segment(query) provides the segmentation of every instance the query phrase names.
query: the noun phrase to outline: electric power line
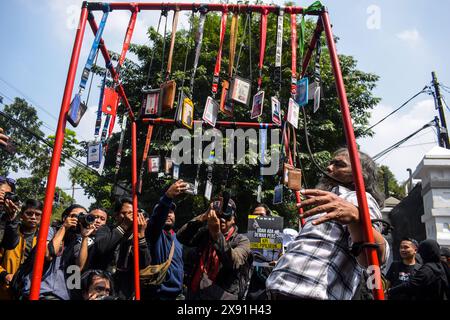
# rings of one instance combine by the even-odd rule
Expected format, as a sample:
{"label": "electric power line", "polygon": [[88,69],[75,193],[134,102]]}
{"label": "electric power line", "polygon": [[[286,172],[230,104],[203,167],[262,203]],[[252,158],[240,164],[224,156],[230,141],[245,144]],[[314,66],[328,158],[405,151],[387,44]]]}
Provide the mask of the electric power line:
{"label": "electric power line", "polygon": [[429,90],[429,86],[425,86],[422,90],[410,98],[399,107],[380,120],[376,123],[364,131],[363,134],[366,133],[375,127],[397,112],[404,107],[411,101],[421,94],[427,91],[428,88]]}
{"label": "electric power line", "polygon": [[417,134],[423,130],[435,124],[435,122],[436,121],[432,120],[421,128],[417,130],[408,136],[389,147],[375,155],[373,158],[373,160],[377,160],[387,154],[394,150],[404,143],[409,140]]}

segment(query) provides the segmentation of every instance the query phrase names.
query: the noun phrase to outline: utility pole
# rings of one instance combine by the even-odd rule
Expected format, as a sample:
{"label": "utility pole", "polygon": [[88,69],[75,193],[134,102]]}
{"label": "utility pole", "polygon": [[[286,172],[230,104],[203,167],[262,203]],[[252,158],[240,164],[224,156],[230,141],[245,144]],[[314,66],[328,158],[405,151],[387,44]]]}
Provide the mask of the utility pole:
{"label": "utility pole", "polygon": [[450,149],[450,145],[447,126],[446,122],[445,117],[440,90],[439,85],[436,74],[433,70],[432,75],[432,81],[434,89],[435,103],[437,109],[438,109],[439,113],[441,126],[440,129],[439,142],[439,146],[444,147],[448,149]]}

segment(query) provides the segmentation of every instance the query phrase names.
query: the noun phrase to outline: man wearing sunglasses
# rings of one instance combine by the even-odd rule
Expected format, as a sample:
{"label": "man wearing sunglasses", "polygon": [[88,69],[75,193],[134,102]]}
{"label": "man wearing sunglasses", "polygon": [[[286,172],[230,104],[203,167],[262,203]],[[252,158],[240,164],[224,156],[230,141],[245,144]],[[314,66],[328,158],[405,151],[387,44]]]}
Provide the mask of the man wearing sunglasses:
{"label": "man wearing sunglasses", "polygon": [[0,249],[0,300],[8,300],[12,298],[12,294],[9,286],[12,279],[21,264],[25,261],[32,249],[36,245],[37,237],[37,232],[41,219],[43,205],[41,201],[28,199],[22,207],[20,215],[20,223],[18,218],[7,222],[6,226],[4,242],[4,247]]}
{"label": "man wearing sunglasses", "polygon": [[250,242],[246,236],[239,234],[236,224],[236,203],[226,195],[211,203],[207,211],[191,220],[178,231],[177,236],[180,242],[186,246],[194,248],[186,259],[193,262],[191,270],[186,270],[186,283],[188,287],[187,299],[198,300],[235,300],[242,299],[247,289],[251,264]]}

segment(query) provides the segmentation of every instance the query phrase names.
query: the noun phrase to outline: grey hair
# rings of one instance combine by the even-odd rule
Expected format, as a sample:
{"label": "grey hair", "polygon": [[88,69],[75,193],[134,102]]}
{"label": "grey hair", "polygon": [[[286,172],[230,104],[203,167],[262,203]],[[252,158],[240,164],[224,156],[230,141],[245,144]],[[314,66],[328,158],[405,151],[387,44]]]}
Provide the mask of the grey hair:
{"label": "grey hair", "polygon": [[[384,197],[382,193],[378,190],[377,179],[378,167],[373,159],[369,155],[364,152],[358,151],[360,159],[362,170],[363,177],[366,191],[371,194],[381,208],[384,206]],[[348,148],[340,148],[333,154],[336,156],[342,154],[349,156]]]}

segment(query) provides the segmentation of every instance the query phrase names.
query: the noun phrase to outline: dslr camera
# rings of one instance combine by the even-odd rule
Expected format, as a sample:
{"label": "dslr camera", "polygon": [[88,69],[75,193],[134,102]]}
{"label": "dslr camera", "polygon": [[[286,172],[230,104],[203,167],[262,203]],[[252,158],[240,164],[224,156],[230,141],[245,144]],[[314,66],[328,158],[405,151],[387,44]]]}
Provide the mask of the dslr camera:
{"label": "dslr camera", "polygon": [[19,196],[12,192],[6,192],[4,198],[5,201],[8,200],[12,201],[13,203],[18,204],[20,203],[20,199]]}
{"label": "dslr camera", "polygon": [[84,228],[88,228],[90,226],[95,223],[96,217],[88,213],[80,213],[77,218],[78,219],[78,223]]}

